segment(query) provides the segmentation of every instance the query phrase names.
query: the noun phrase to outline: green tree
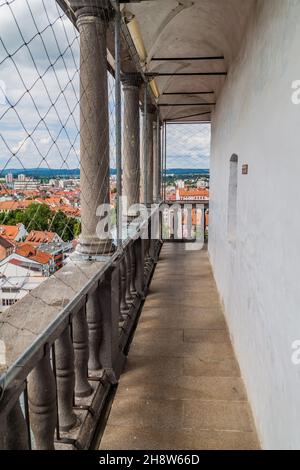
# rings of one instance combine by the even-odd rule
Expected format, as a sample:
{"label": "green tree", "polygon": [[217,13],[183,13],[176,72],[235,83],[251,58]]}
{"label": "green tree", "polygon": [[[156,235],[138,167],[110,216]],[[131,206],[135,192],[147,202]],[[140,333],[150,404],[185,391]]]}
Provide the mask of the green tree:
{"label": "green tree", "polygon": [[58,211],[53,215],[50,226],[51,226],[51,230],[55,232],[65,241],[71,240],[70,239],[72,234],[70,233],[70,229],[68,223],[68,218],[62,211]]}
{"label": "green tree", "polygon": [[28,232],[32,230],[48,230],[52,214],[50,208],[46,204],[32,203],[26,209],[23,214],[23,222]]}
{"label": "green tree", "polygon": [[64,241],[70,241],[77,237],[80,232],[80,222],[76,219],[72,217],[68,217],[61,211],[57,211],[54,215],[51,222],[51,230],[56,232]]}
{"label": "green tree", "polygon": [[70,241],[79,236],[81,229],[81,222],[75,218],[66,216],[61,210],[55,213],[51,211],[49,207],[45,204],[41,204],[33,202],[24,210],[16,210],[5,213],[4,212],[0,213],[0,224],[15,225],[18,223],[23,223],[27,231],[36,230],[44,230],[56,232],[64,241]]}
{"label": "green tree", "polygon": [[73,235],[74,233],[74,238],[76,238],[80,235],[81,231],[81,221],[77,219],[74,219],[74,230]]}

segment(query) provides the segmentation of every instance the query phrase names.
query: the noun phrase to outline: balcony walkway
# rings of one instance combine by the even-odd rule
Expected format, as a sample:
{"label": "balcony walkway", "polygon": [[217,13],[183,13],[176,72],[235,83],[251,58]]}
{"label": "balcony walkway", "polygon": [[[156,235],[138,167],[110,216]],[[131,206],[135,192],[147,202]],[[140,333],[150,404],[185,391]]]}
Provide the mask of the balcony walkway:
{"label": "balcony walkway", "polygon": [[123,449],[257,449],[259,446],[244,387],[229,337],[208,258],[206,251],[185,251],[184,243],[165,243],[160,257],[130,350],[126,370],[121,378],[100,447],[106,450]]}

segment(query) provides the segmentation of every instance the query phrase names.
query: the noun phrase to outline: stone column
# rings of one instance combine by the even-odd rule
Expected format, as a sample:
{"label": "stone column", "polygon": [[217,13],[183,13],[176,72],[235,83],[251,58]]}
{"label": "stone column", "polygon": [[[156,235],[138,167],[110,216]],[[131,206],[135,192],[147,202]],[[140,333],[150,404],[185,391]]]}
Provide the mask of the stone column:
{"label": "stone column", "polygon": [[[147,119],[147,135],[145,136],[143,133],[143,141],[146,137],[147,140],[147,156],[144,155],[144,145],[142,146],[141,171],[142,180],[141,189],[141,193],[142,201],[148,204],[153,203],[153,123],[155,116],[155,107],[149,104],[146,115],[143,111],[143,119]],[[145,184],[147,189],[147,199],[145,202],[144,200]],[[147,178],[145,180],[145,173]],[[145,165],[146,167],[146,173],[145,171]]]}
{"label": "stone column", "polygon": [[160,124],[159,119],[156,113],[156,119],[153,125],[153,198],[154,202],[159,202],[161,198],[161,194],[160,187],[161,181],[160,177],[161,167],[160,161],[161,157],[160,148]]}
{"label": "stone column", "polygon": [[140,128],[139,105],[139,89],[141,82],[139,75],[131,74],[123,77],[122,81],[123,85],[124,99],[123,153],[123,194],[127,197],[128,209],[128,214],[126,215],[133,216],[137,214],[129,210],[132,205],[140,202]]}
{"label": "stone column", "polygon": [[147,149],[148,147],[147,170],[147,182],[146,180],[147,188],[147,204],[153,203],[153,146],[153,140],[154,132],[153,125],[156,114],[154,106],[149,108],[148,116],[147,137],[148,142]]}
{"label": "stone column", "polygon": [[78,27],[80,35],[80,176],[81,198],[81,219],[82,229],[76,251],[85,257],[93,257],[110,252],[112,248],[111,240],[99,239],[96,233],[96,228],[100,218],[96,214],[97,208],[101,205],[109,202],[109,129],[108,106],[107,63],[106,38],[106,30],[111,11],[108,0],[71,0],[71,4],[76,14]]}
{"label": "stone column", "polygon": [[158,139],[158,194],[157,192],[159,201],[163,200],[162,199],[162,152],[162,125],[160,121],[159,120]]}

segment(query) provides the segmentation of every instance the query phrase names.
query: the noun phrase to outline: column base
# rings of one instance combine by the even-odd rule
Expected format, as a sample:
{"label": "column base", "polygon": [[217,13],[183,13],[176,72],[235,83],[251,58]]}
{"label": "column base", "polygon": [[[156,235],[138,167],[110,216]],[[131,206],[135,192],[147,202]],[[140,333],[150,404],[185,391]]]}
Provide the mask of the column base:
{"label": "column base", "polygon": [[71,255],[74,260],[87,260],[85,261],[101,260],[105,256],[111,255],[115,252],[116,248],[112,239],[101,240],[95,237],[87,238],[89,237],[82,237],[80,236],[74,253]]}

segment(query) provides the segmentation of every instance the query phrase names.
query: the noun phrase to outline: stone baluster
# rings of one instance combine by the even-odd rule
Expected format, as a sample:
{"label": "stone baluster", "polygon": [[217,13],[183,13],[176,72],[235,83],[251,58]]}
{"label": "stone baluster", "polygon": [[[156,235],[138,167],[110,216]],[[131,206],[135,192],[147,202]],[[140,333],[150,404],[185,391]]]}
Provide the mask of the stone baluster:
{"label": "stone baluster", "polygon": [[132,296],[135,296],[137,293],[136,284],[135,286],[136,276],[136,266],[135,253],[133,244],[132,242],[129,246],[131,262],[131,276],[130,291]]}
{"label": "stone baluster", "polygon": [[131,293],[131,284],[132,274],[131,255],[129,246],[127,246],[125,254],[126,270],[126,302],[129,307],[131,305],[133,301],[133,297]]}
{"label": "stone baluster", "polygon": [[76,423],[77,419],[73,409],[73,397],[75,384],[74,361],[74,354],[70,331],[70,327],[68,326],[56,341],[55,346],[56,372],[57,392],[59,419],[59,426],[62,431],[69,431]]}
{"label": "stone baluster", "polygon": [[88,325],[89,337],[89,354],[88,369],[95,371],[101,369],[99,354],[101,341],[101,314],[99,302],[99,287],[97,286],[93,291],[89,293],[86,306],[87,321]]}
{"label": "stone baluster", "polygon": [[[0,428],[0,450],[26,450],[29,448],[28,441],[28,431],[23,413],[21,407],[19,394],[17,394],[17,398],[15,402],[8,412],[7,412],[6,416],[1,419]],[[4,410],[2,412],[4,415]]]}
{"label": "stone baluster", "polygon": [[92,389],[88,381],[88,361],[89,357],[88,336],[88,328],[85,309],[84,305],[74,316],[72,321],[73,331],[73,341],[75,364],[75,396],[80,397],[84,397],[88,396],[92,393]]}
{"label": "stone baluster", "polygon": [[127,275],[126,268],[126,264],[125,257],[124,255],[120,261],[120,288],[121,292],[120,309],[121,317],[125,320],[129,310],[126,300],[126,285],[127,287],[126,278],[126,273]]}
{"label": "stone baluster", "polygon": [[135,284],[137,292],[141,297],[144,297],[145,284],[144,261],[144,242],[146,241],[141,238],[138,238],[135,242],[133,247],[135,254],[135,258],[136,262],[135,264],[136,280]]}
{"label": "stone baluster", "polygon": [[120,303],[120,282],[119,263],[106,271],[104,281],[101,287],[100,307],[102,312],[102,339],[100,349],[100,359],[101,365],[112,384],[116,382],[122,369],[122,361],[120,361],[120,356],[123,357],[122,353],[119,348],[119,325]]}
{"label": "stone baluster", "polygon": [[145,241],[145,266],[146,272],[148,272],[150,271],[152,267],[151,248],[151,237],[150,224],[150,220],[148,223],[148,237]]}
{"label": "stone baluster", "polygon": [[28,393],[30,416],[30,423],[34,435],[36,448],[39,450],[54,450],[54,434],[57,423],[56,406],[56,388],[54,374],[51,365],[49,348],[46,348],[44,356],[37,364],[28,377]]}
{"label": "stone baluster", "polygon": [[144,248],[144,270],[146,275],[149,268],[149,249],[148,251],[149,244],[149,240],[145,238],[143,246]]}

